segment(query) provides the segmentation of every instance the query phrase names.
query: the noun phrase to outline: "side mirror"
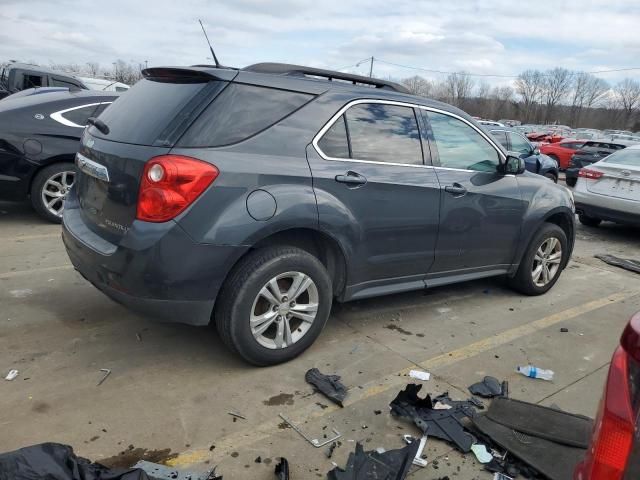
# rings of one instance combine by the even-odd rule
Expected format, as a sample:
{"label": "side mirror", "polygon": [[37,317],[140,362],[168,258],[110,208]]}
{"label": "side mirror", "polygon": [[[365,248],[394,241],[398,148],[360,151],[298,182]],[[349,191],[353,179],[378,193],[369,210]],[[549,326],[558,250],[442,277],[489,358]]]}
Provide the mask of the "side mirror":
{"label": "side mirror", "polygon": [[540,154],[540,150],[539,147],[534,147],[533,150],[533,155],[538,155]]}
{"label": "side mirror", "polygon": [[505,162],[502,166],[502,173],[507,174],[513,174],[517,175],[525,172],[525,162],[522,158],[512,155],[508,155]]}

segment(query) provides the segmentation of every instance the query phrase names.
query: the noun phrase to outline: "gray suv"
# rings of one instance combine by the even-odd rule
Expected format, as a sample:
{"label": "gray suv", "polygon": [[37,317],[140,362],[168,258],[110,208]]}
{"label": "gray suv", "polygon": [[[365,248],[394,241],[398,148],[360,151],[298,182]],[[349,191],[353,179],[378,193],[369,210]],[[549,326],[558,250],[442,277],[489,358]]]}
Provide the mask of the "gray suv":
{"label": "gray suv", "polygon": [[312,344],[326,323],[334,298],[340,302],[501,275],[517,290],[530,296],[544,293],[554,285],[570,257],[574,241],[574,205],[569,191],[525,170],[523,159],[511,156],[468,115],[452,106],[411,95],[395,83],[330,71],[282,64],[258,64],[240,70],[208,67],[150,68],[125,97],[107,108],[84,133],[76,160],[78,172],[74,188],[66,200],[62,236],[72,263],[81,274],[112,299],[155,318],[201,326],[214,321],[225,344],[255,365],[277,364],[297,356]]}

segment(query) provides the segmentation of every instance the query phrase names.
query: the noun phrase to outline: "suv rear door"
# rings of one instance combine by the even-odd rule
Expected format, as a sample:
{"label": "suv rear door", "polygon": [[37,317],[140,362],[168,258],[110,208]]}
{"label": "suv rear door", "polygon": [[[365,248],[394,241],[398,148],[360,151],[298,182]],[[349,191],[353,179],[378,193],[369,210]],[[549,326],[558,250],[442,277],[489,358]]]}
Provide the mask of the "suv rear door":
{"label": "suv rear door", "polygon": [[320,227],[340,239],[353,250],[346,252],[349,259],[349,289],[346,297],[355,298],[372,293],[385,293],[424,287],[423,278],[433,261],[438,226],[439,204],[439,183],[432,167],[427,143],[422,141],[420,115],[413,105],[384,100],[355,100],[343,107],[320,131],[307,151],[318,204]]}
{"label": "suv rear door", "polygon": [[[497,168],[504,155],[487,134],[465,119],[449,112],[428,110],[423,112],[429,128],[429,135],[434,166],[441,186],[440,225],[434,263],[427,279],[435,277],[459,276],[481,272],[492,274],[508,269],[513,261],[520,234],[520,230],[525,204],[522,200],[516,176],[498,173]],[[443,280],[432,280],[430,284],[436,284]]]}

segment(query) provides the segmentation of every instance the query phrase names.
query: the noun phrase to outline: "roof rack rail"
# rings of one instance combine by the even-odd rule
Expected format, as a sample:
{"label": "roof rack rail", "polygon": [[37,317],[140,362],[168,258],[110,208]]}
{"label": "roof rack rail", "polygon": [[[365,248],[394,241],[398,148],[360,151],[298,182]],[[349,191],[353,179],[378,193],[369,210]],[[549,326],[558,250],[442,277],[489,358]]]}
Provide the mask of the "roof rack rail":
{"label": "roof rack rail", "polygon": [[241,70],[259,73],[298,76],[306,76],[323,77],[330,81],[335,79],[350,82],[354,84],[361,84],[374,86],[376,88],[387,89],[403,93],[410,93],[408,89],[402,85],[395,82],[368,77],[329,70],[290,64],[276,63],[267,63],[269,62],[250,65]]}

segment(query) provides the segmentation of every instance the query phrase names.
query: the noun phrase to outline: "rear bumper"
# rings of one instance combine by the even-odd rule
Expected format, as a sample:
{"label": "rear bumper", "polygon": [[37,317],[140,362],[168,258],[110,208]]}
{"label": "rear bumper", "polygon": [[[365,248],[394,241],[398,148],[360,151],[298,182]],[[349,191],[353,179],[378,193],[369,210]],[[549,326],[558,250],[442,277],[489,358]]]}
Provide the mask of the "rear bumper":
{"label": "rear bumper", "polygon": [[576,200],[576,213],[603,220],[624,224],[640,226],[640,213],[631,213],[624,211],[611,209],[604,207],[581,203]]}
{"label": "rear bumper", "polygon": [[216,297],[230,269],[247,248],[197,244],[174,222],[151,224],[135,221],[119,245],[111,244],[88,229],[80,215],[80,209],[66,206],[63,221],[62,238],[69,257],[76,270],[97,288],[115,301],[156,320],[194,325],[205,325],[209,323]]}

